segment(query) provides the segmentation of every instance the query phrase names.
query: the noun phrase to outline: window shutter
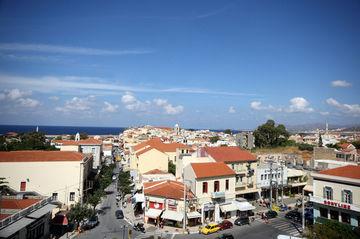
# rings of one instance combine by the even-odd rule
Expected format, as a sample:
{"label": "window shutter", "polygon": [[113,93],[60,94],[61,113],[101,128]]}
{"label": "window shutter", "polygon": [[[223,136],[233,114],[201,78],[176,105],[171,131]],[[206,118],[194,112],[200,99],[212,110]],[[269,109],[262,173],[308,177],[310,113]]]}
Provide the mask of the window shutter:
{"label": "window shutter", "polygon": [[345,193],[343,189],[341,192],[341,200],[342,202],[346,202],[345,197]]}
{"label": "window shutter", "polygon": [[326,187],[323,187],[323,198],[326,198]]}

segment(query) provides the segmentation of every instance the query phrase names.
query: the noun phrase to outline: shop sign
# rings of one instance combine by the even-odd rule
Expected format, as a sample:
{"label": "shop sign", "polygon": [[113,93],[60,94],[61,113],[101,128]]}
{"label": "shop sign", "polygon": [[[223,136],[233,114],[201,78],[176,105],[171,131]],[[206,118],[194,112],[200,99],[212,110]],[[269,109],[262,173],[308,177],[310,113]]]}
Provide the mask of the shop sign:
{"label": "shop sign", "polygon": [[328,200],[324,200],[323,204],[326,205],[336,207],[350,210],[351,208],[349,204],[347,204],[335,202]]}

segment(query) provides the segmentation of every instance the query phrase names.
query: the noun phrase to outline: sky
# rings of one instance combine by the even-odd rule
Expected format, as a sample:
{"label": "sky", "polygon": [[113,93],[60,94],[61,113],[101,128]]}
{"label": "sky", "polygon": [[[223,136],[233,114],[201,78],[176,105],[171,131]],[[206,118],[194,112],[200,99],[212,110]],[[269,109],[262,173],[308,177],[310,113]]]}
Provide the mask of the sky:
{"label": "sky", "polygon": [[270,119],[288,125],[295,125],[311,123],[360,124],[360,2],[356,0],[338,1],[208,1],[31,1],[1,0],[0,8],[0,124],[92,126],[104,126],[123,127],[141,125],[171,126],[177,123],[186,128],[239,129],[252,129]]}

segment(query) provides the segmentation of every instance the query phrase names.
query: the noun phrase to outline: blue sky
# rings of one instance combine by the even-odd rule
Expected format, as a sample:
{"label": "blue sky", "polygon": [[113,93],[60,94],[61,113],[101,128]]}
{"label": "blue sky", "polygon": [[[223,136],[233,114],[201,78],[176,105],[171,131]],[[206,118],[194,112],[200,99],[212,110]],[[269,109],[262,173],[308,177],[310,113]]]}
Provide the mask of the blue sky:
{"label": "blue sky", "polygon": [[177,123],[185,127],[251,129],[270,118],[289,125],[328,122],[332,124],[346,124],[359,123],[360,115],[360,13],[360,1],[167,1],[36,1],[12,1],[0,1],[0,124],[11,124],[106,126],[127,126],[143,124],[162,125],[173,125]]}

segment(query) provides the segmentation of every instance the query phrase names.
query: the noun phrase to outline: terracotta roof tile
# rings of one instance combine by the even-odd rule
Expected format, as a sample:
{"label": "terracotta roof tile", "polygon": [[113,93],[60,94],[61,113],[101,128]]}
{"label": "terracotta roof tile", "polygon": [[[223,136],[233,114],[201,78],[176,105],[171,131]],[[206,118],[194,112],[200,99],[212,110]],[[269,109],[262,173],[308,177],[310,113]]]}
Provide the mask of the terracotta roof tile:
{"label": "terracotta roof tile", "polygon": [[97,140],[93,138],[89,138],[87,139],[78,141],[72,140],[53,140],[53,142],[58,144],[65,145],[102,145],[102,141],[101,140]]}
{"label": "terracotta roof tile", "polygon": [[223,162],[210,162],[208,163],[191,163],[191,166],[195,174],[196,178],[205,178],[214,177],[229,176],[237,174]]}
{"label": "terracotta roof tile", "polygon": [[37,162],[58,161],[81,161],[84,159],[85,155],[81,153],[77,152],[65,151],[49,151],[28,150],[24,151],[16,151],[4,152],[0,152],[0,162]]}
{"label": "terracotta roof tile", "polygon": [[[148,196],[150,195],[159,197],[168,198],[179,200],[183,200],[184,190],[184,184],[180,182],[176,181],[168,180],[163,180],[165,181],[150,182],[144,183],[144,194]],[[194,195],[191,191],[187,193],[187,197],[193,199]]]}
{"label": "terracotta roof tile", "polygon": [[180,148],[181,149],[190,149],[192,148],[184,144],[178,143],[163,143],[161,139],[159,138],[154,138],[149,140],[148,140],[139,144],[134,146],[134,150],[137,151],[142,149],[148,146],[152,146],[150,147],[155,148],[158,150],[162,152],[176,152],[176,149]]}
{"label": "terracotta roof tile", "polygon": [[169,173],[158,169],[154,169],[152,170],[151,170],[147,172],[143,173],[146,175],[151,174],[167,174]]}
{"label": "terracotta roof tile", "polygon": [[2,209],[23,209],[28,207],[40,201],[40,199],[1,199],[0,203]]}
{"label": "terracotta roof tile", "polygon": [[351,165],[347,165],[349,166],[340,167],[332,169],[325,170],[318,172],[321,174],[329,175],[334,176],[343,177],[347,178],[360,179],[360,166]]}
{"label": "terracotta roof tile", "polygon": [[240,148],[235,146],[230,146],[232,147],[206,147],[205,150],[211,157],[215,160],[219,162],[228,162],[247,161],[252,161],[256,160],[256,156],[245,150],[241,150]]}

